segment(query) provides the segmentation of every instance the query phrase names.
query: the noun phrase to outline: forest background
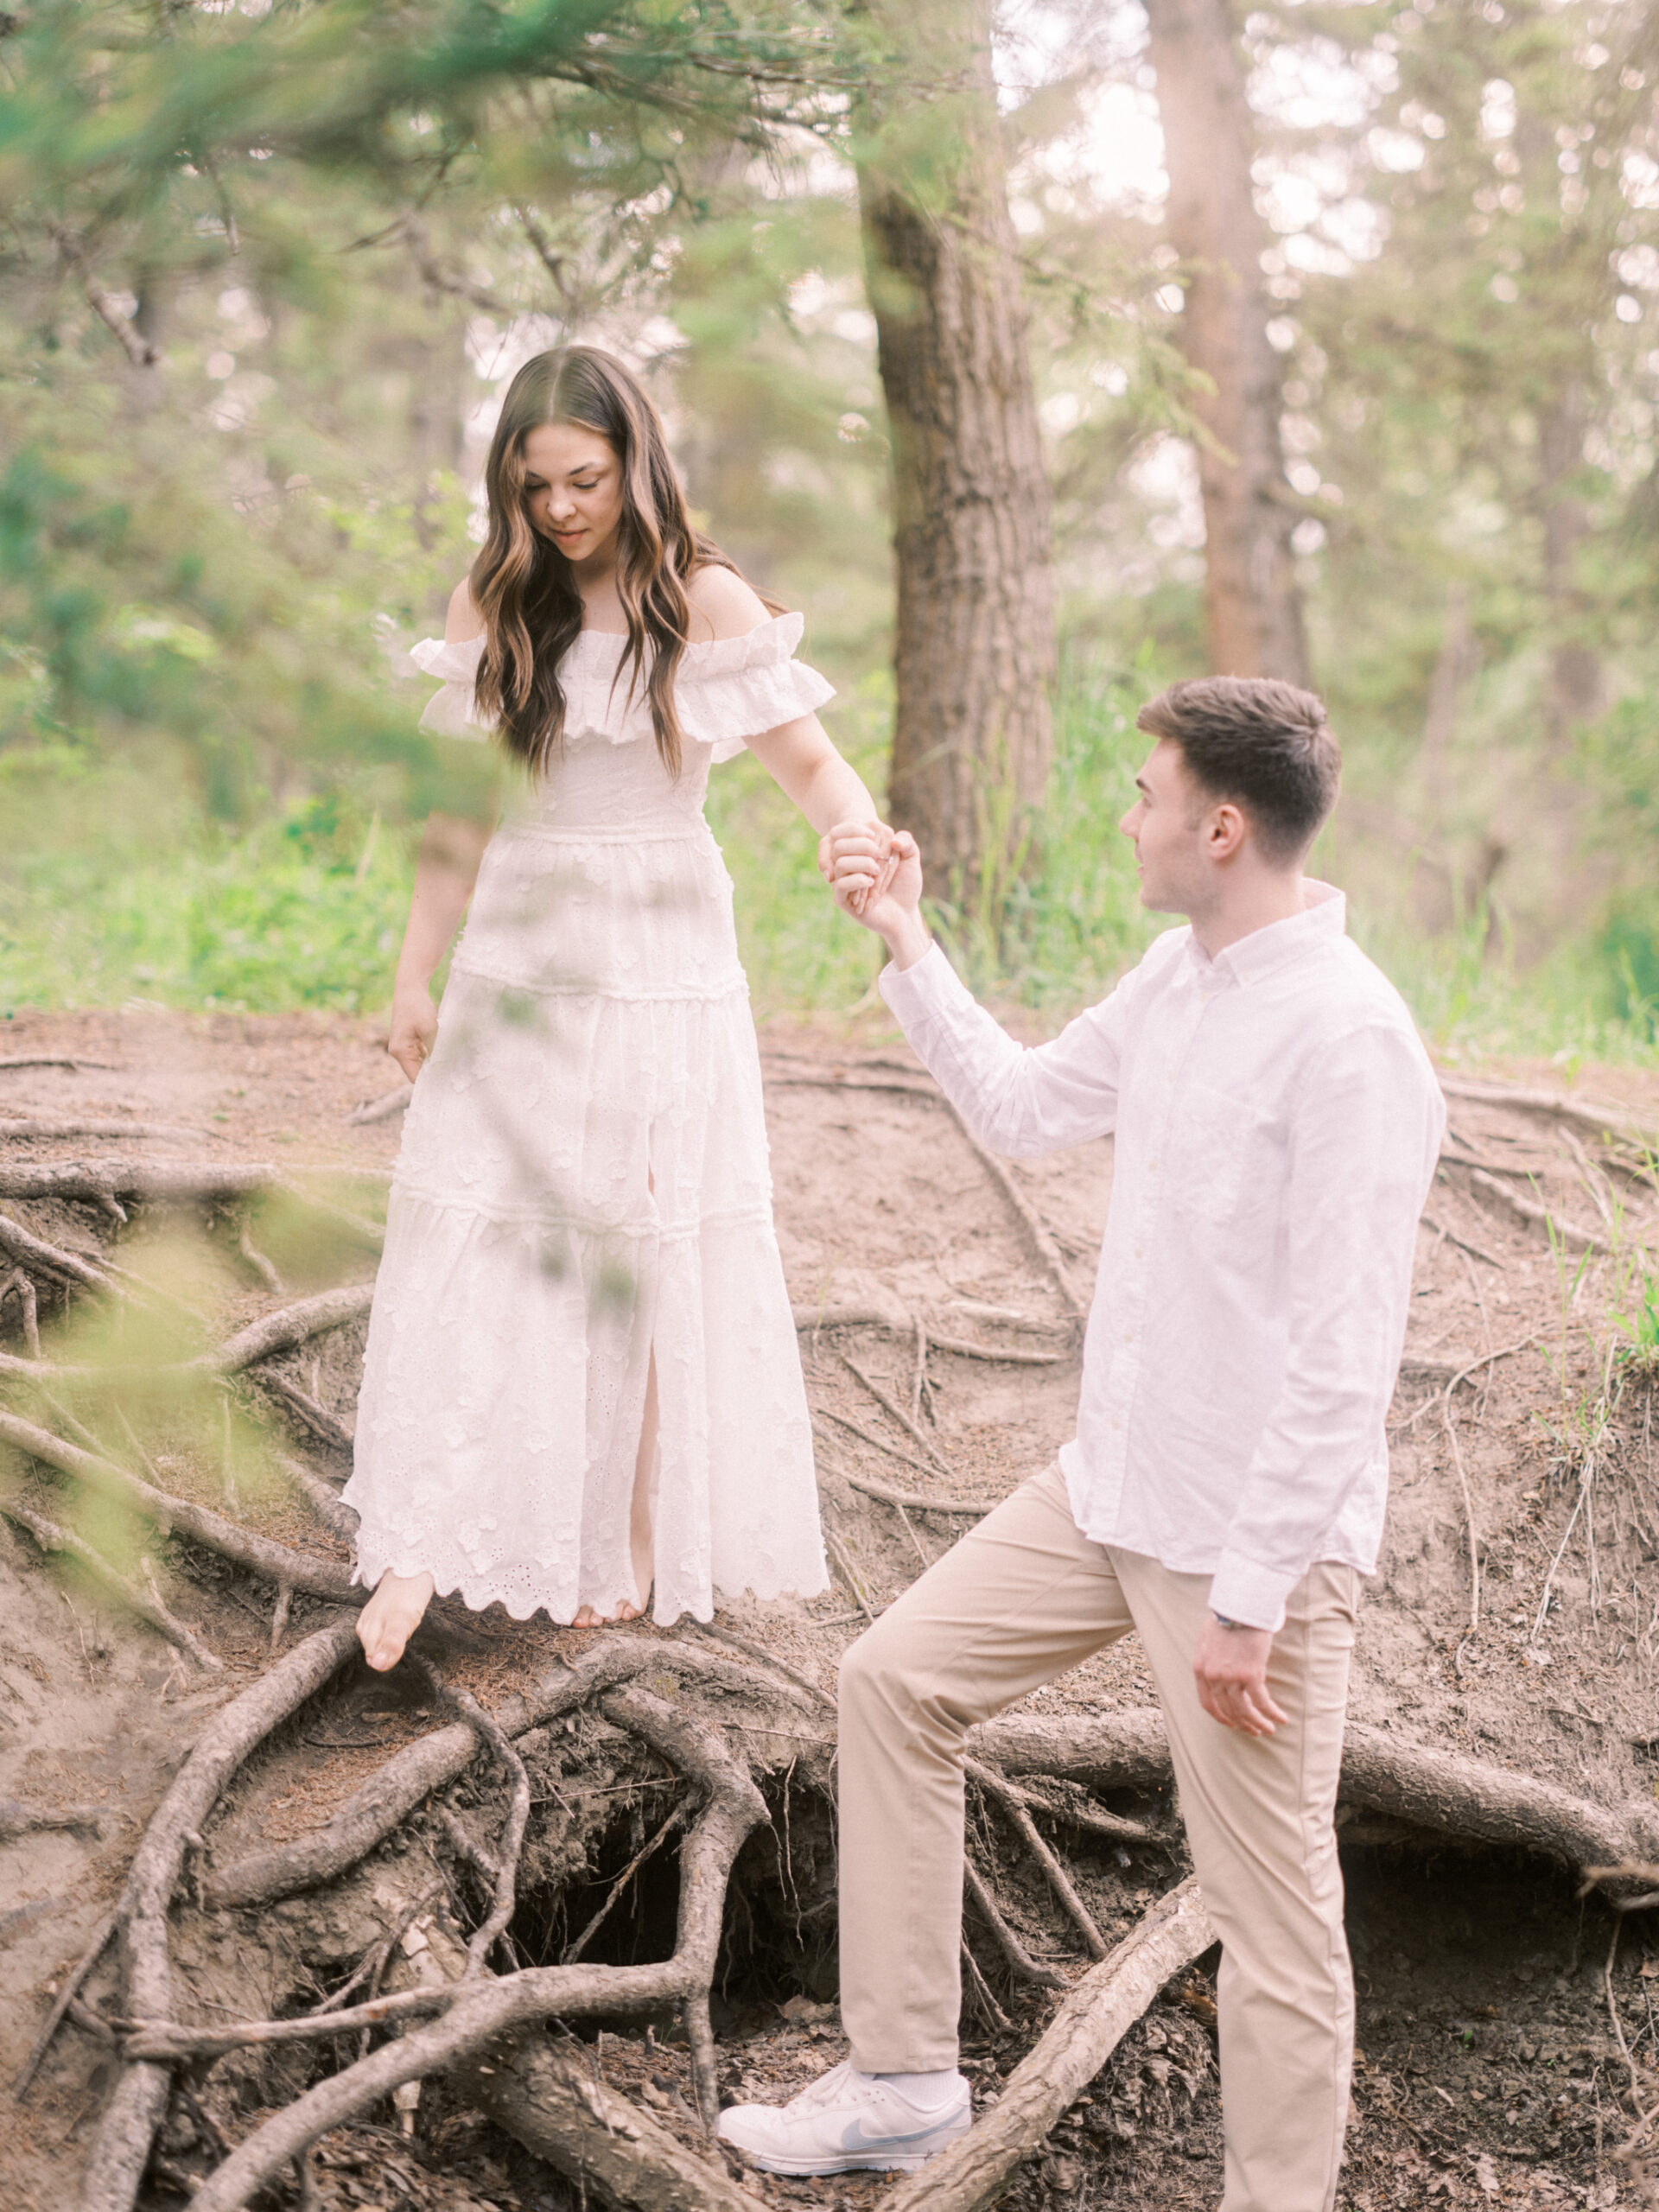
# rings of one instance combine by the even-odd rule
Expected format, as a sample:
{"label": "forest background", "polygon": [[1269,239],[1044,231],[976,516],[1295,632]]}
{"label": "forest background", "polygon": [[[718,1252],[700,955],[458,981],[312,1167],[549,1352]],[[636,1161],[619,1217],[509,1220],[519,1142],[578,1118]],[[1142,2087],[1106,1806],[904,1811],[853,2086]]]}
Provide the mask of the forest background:
{"label": "forest background", "polygon": [[[756,581],[809,615],[808,652],[839,686],[831,730],[881,791],[899,721],[900,815],[928,821],[929,701],[976,766],[951,866],[935,871],[943,927],[979,985],[1057,1011],[1095,995],[1151,934],[1115,831],[1140,753],[1134,711],[1151,690],[1214,665],[1312,677],[1345,747],[1344,805],[1318,855],[1442,1051],[1649,1058],[1659,1004],[1659,13],[1637,1],[1379,0],[1227,10],[1216,0],[940,0],[909,8],[700,0],[117,6],[42,0],[0,22],[0,1015],[23,1004],[373,1010],[386,1000],[420,818],[463,771],[414,728],[429,689],[405,662],[471,557],[483,446],[506,379],[530,353],[570,337],[611,346],[642,368],[665,412],[696,514]],[[874,972],[861,933],[830,925],[805,828],[747,760],[715,778],[711,804],[761,1006],[848,1009]],[[1005,644],[982,697],[938,704],[953,659],[917,612],[938,563],[914,505],[973,505],[1014,518],[995,556],[1033,601],[999,605]],[[936,351],[978,284],[992,358],[958,362],[963,391],[999,393],[1006,467],[976,491],[975,423],[944,406],[945,455],[921,454],[905,381],[918,238],[957,245],[927,308]],[[1247,477],[1261,543],[1224,546],[1228,498]],[[1261,635],[1241,648],[1225,637],[1225,561]]]}

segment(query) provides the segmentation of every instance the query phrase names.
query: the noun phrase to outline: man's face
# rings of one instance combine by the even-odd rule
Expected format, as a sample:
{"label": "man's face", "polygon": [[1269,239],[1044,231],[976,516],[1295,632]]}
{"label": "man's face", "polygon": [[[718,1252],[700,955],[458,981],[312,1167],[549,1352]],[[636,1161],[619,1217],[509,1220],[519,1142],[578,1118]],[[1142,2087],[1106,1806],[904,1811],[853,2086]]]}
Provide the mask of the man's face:
{"label": "man's face", "polygon": [[1192,915],[1214,894],[1213,869],[1205,855],[1215,803],[1192,779],[1179,747],[1161,740],[1147,756],[1136,779],[1137,798],[1118,826],[1135,845],[1143,906],[1152,911]]}

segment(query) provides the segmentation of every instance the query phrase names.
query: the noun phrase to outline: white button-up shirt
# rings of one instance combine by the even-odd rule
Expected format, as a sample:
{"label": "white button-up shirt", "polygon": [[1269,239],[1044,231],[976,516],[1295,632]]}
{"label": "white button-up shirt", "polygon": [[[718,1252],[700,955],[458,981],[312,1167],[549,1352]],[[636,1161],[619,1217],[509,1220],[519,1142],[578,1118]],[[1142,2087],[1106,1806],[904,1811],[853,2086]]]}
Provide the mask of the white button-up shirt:
{"label": "white button-up shirt", "polygon": [[1404,1002],[1347,936],[1341,894],[1308,880],[1306,912],[1249,934],[1211,960],[1185,926],[1162,935],[1109,996],[1042,1047],[1023,1049],[974,1001],[937,946],[909,970],[885,969],[880,987],[913,1046],[982,1144],[1005,1156],[1033,1157],[1115,1131],[1113,1190],[1085,1341],[1077,1435],[1059,1453],[1077,1526],[1091,1540],[1153,1557],[1173,1571],[1211,1576],[1210,1605],[1224,1618],[1276,1630],[1290,1592],[1313,1563],[1332,1560],[1374,1572],[1387,1502],[1386,1420],[1403,1344],[1417,1224],[1435,1168],[1446,1118],[1438,1084]]}

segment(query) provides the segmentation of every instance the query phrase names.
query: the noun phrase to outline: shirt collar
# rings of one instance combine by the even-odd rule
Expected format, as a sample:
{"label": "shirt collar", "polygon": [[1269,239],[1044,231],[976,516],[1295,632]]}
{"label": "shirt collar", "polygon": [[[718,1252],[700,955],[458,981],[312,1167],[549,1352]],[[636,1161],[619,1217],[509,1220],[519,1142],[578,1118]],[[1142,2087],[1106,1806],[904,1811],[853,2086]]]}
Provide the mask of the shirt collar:
{"label": "shirt collar", "polygon": [[1211,989],[1234,984],[1246,987],[1298,962],[1330,940],[1345,935],[1345,897],[1339,890],[1317,879],[1304,878],[1305,911],[1256,930],[1231,944],[1211,961],[1194,938],[1189,938],[1188,955],[1198,980]]}

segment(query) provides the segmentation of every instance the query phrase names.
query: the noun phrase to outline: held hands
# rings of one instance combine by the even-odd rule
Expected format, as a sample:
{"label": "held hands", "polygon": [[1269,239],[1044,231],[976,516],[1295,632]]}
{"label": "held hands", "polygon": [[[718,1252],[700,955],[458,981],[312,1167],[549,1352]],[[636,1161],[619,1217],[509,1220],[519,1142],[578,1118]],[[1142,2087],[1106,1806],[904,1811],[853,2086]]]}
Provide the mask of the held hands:
{"label": "held hands", "polygon": [[1193,1662],[1199,1701],[1205,1711],[1223,1726],[1256,1738],[1270,1735],[1286,1718],[1267,1690],[1266,1672],[1273,1640],[1272,1632],[1238,1625],[1224,1627],[1212,1616],[1206,1618]]}
{"label": "held hands", "polygon": [[899,965],[907,967],[925,952],[931,942],[918,912],[923,881],[918,848],[911,834],[876,823],[838,824],[827,834],[820,847],[820,868],[841,907],[884,938]]}
{"label": "held hands", "polygon": [[399,986],[394,991],[387,1050],[411,1084],[415,1083],[436,1038],[437,1012],[424,986]]}

